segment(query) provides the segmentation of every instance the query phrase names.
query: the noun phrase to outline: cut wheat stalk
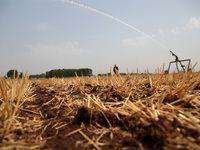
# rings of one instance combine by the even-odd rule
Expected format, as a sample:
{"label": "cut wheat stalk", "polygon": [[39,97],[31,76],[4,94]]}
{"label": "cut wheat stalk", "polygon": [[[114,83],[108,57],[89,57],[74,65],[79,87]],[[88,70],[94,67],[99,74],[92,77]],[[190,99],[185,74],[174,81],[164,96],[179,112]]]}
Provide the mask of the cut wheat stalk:
{"label": "cut wheat stalk", "polygon": [[89,142],[98,150],[101,150],[101,148],[94,142],[85,134],[80,130],[78,132]]}
{"label": "cut wheat stalk", "polygon": [[82,128],[78,128],[80,129],[77,129],[65,135],[67,137],[76,133],[82,130]]}

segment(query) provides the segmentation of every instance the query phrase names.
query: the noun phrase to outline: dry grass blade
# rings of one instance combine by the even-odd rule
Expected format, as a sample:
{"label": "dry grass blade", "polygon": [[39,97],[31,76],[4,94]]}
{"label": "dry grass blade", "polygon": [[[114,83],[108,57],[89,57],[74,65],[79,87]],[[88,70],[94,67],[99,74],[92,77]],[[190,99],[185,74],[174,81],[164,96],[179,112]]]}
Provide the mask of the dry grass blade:
{"label": "dry grass blade", "polygon": [[[19,91],[16,97],[17,98],[17,102],[15,107],[11,118],[10,121],[7,126],[6,133],[8,133],[11,125],[13,122],[13,120],[17,111],[19,103],[20,103],[21,98],[24,93],[26,89],[28,77],[27,72],[25,75],[25,78],[21,80],[20,86],[19,87]],[[19,81],[19,78],[16,79]]]}
{"label": "dry grass blade", "polygon": [[101,148],[94,142],[86,135],[80,130],[78,132],[89,142],[98,150],[101,150]]}
{"label": "dry grass blade", "polygon": [[5,81],[0,75],[0,88],[4,103],[5,103],[5,104],[4,108],[5,107],[2,111],[2,114],[4,115],[1,116],[3,120],[7,119],[11,117],[11,108],[9,107],[11,107],[8,99],[6,86],[5,85]]}
{"label": "dry grass blade", "polygon": [[23,110],[21,111],[26,111],[34,114],[41,115],[39,114],[41,113],[30,110],[18,107],[18,109]]}
{"label": "dry grass blade", "polygon": [[[0,138],[1,144],[3,149],[35,149],[43,146],[44,142],[42,141],[38,142],[32,141],[28,141],[24,139],[21,137],[19,139],[19,135],[24,135],[28,128],[25,126],[30,126],[28,122],[24,121],[27,120],[23,117],[18,116],[21,112],[26,113],[24,112],[32,113],[33,115],[37,114],[38,115],[39,113],[33,111],[25,108],[23,108],[23,104],[24,104],[26,100],[33,99],[33,96],[29,94],[31,94],[31,89],[29,86],[28,76],[26,72],[25,77],[22,77],[22,79],[19,79],[19,75],[15,78],[7,80],[1,77],[0,78],[0,97],[3,101],[0,104],[1,113],[0,114],[1,119],[0,126],[0,132],[4,134],[0,134]],[[37,123],[33,121],[31,125],[35,124],[35,128],[37,129],[38,127]],[[22,123],[21,121],[23,121],[23,125]],[[23,103],[21,103],[22,100]],[[21,105],[21,107],[18,106]]]}
{"label": "dry grass blade", "polygon": [[71,132],[64,136],[66,136],[66,137],[76,133],[82,130],[82,128],[78,128],[80,129],[77,129]]}

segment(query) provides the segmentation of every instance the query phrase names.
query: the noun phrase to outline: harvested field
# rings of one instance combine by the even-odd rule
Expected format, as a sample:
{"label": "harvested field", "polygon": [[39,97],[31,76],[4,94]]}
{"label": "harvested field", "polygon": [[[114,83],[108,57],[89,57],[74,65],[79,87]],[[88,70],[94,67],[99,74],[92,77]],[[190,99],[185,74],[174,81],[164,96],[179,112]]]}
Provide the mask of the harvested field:
{"label": "harvested field", "polygon": [[182,73],[166,74],[160,73],[153,75],[137,75],[97,77],[90,77],[59,78],[31,80],[28,79],[27,75],[22,79],[5,80],[1,76],[0,81],[0,144],[1,149],[84,149],[106,149],[111,150],[116,149],[164,149],[168,150],[175,149],[200,149],[200,72],[194,73],[191,71],[187,73]]}

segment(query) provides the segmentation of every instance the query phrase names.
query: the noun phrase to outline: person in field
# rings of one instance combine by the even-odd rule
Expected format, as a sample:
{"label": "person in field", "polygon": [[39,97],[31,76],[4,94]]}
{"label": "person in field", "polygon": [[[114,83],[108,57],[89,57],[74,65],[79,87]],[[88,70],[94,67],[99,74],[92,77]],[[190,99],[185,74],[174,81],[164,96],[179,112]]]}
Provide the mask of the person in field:
{"label": "person in field", "polygon": [[118,74],[119,69],[115,63],[113,70],[115,74]]}

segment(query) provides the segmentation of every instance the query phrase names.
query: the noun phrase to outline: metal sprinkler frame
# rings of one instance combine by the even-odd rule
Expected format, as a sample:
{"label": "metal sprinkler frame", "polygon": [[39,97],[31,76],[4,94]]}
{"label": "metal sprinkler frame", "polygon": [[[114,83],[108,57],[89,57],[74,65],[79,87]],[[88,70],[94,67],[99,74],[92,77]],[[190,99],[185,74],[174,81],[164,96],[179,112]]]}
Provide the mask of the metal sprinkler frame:
{"label": "metal sprinkler frame", "polygon": [[[184,72],[188,72],[190,69],[190,65],[191,59],[179,60],[178,56],[176,55],[171,51],[169,51],[173,54],[171,55],[175,57],[175,61],[171,61],[169,64],[169,66],[167,71],[169,74],[170,67],[172,63],[176,63],[176,68],[179,73],[180,71],[178,67],[178,64],[179,62],[181,67],[183,71]],[[188,65],[186,66],[181,63],[186,61],[188,61]]]}

